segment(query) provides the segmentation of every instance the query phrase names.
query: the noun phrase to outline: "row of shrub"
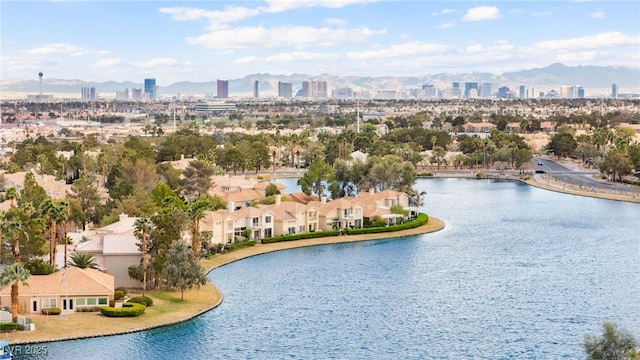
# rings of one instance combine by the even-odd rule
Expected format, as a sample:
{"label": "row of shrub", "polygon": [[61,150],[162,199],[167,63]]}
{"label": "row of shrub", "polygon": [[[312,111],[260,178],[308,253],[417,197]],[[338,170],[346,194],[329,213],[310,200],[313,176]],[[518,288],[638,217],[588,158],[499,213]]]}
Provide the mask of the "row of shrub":
{"label": "row of shrub", "polygon": [[336,236],[341,234],[341,230],[329,230],[325,231],[321,231],[305,233],[284,235],[279,236],[275,237],[261,239],[263,244],[287,241],[316,238],[323,237],[332,236]]}
{"label": "row of shrub", "polygon": [[[80,307],[76,307],[75,310],[77,312],[98,312],[102,306],[84,306]],[[115,305],[114,303],[113,305]]]}
{"label": "row of shrub", "polygon": [[19,324],[12,322],[0,322],[0,331],[14,331],[18,329],[19,328]]}
{"label": "row of shrub", "polygon": [[238,242],[228,245],[225,246],[224,249],[225,252],[229,252],[237,250],[242,248],[254,246],[256,244],[256,240],[250,240],[246,241]]}
{"label": "row of shrub", "polygon": [[53,307],[51,308],[43,308],[41,309],[41,313],[44,315],[57,315],[61,314],[61,309],[59,308]]}
{"label": "row of shrub", "polygon": [[423,225],[428,222],[428,214],[420,213],[416,219],[411,221],[400,224],[388,226],[350,229],[345,230],[348,235],[365,234],[375,233],[390,232],[408,229],[415,228]]}
{"label": "row of shrub", "polygon": [[100,308],[100,312],[105,316],[110,317],[135,317],[140,315],[145,312],[146,306],[142,304],[129,302],[122,303],[122,308],[118,308],[109,306],[105,306]]}
{"label": "row of shrub", "polygon": [[146,296],[138,296],[131,298],[127,301],[131,303],[136,303],[144,305],[147,307],[148,307],[153,305],[153,301],[150,297]]}

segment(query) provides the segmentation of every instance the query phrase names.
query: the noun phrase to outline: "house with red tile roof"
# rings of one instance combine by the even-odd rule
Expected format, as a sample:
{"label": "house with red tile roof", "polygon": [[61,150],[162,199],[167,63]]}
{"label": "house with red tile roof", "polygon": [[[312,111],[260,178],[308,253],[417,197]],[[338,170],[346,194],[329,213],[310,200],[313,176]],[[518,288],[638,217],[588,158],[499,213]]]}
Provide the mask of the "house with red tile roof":
{"label": "house with red tile roof", "polygon": [[[19,284],[18,290],[21,314],[40,313],[42,309],[56,307],[61,309],[65,312],[73,312],[85,307],[106,306],[113,299],[115,286],[113,276],[94,269],[82,269],[74,267],[69,267],[48,275],[32,275],[27,281],[28,285]],[[11,307],[11,285],[0,289],[0,306]]]}

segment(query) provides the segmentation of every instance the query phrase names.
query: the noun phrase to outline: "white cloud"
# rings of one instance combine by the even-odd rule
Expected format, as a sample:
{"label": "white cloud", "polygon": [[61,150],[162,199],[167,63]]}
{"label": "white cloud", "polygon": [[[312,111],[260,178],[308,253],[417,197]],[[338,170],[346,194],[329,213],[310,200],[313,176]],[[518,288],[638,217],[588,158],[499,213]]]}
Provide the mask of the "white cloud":
{"label": "white cloud", "polygon": [[152,59],[142,62],[136,63],[137,66],[142,67],[146,67],[167,66],[173,66],[178,64],[178,60],[177,60],[173,58],[154,58],[156,59]]}
{"label": "white cloud", "polygon": [[442,23],[438,25],[437,24],[437,28],[444,29],[452,28],[456,25],[452,22],[444,22],[446,23]]}
{"label": "white cloud", "polygon": [[447,52],[451,50],[446,46],[438,44],[416,43],[406,43],[404,44],[393,45],[385,49],[365,51],[357,51],[347,52],[347,57],[350,59],[386,58],[394,58],[421,55],[439,54]]}
{"label": "white cloud", "polygon": [[541,11],[537,12],[534,12],[529,15],[533,17],[544,16],[549,16],[553,14],[553,12],[551,11]]}
{"label": "white cloud", "polygon": [[70,44],[64,43],[53,43],[41,47],[28,50],[27,53],[33,55],[43,55],[60,54],[74,56],[78,56],[92,54],[106,54],[106,51],[94,50],[75,46]]}
{"label": "white cloud", "polygon": [[616,46],[638,46],[640,43],[640,36],[636,35],[628,35],[618,32],[609,32],[577,38],[557,40],[551,40],[539,42],[532,44],[528,51],[534,52],[539,51],[564,51],[584,49],[594,49],[611,47]]}
{"label": "white cloud", "polygon": [[298,8],[324,7],[329,8],[340,8],[352,5],[372,3],[379,0],[297,0],[293,1],[287,0],[267,0],[267,7],[263,8],[267,12],[273,13],[282,12]]}
{"label": "white cloud", "polygon": [[283,53],[266,57],[265,60],[267,62],[282,62],[305,61],[331,61],[339,59],[342,56],[335,54],[316,53],[302,52],[291,52],[289,53]]}
{"label": "white cloud", "polygon": [[164,7],[159,9],[160,13],[171,15],[172,20],[181,21],[192,21],[202,19],[206,19],[215,24],[221,24],[233,22],[245,19],[259,14],[261,10],[242,7],[230,6],[221,11],[217,10],[213,11],[196,8],[184,7]]}
{"label": "white cloud", "polygon": [[122,59],[120,58],[111,58],[107,59],[103,59],[96,62],[93,66],[98,67],[108,67],[118,65],[122,63]]}
{"label": "white cloud", "polygon": [[481,6],[480,7],[470,8],[467,12],[463,17],[462,21],[474,21],[493,20],[501,18],[500,11],[497,7]]}
{"label": "white cloud", "polygon": [[591,18],[595,18],[598,19],[605,18],[606,15],[604,11],[600,10],[598,10],[589,14],[590,19]]}
{"label": "white cloud", "polygon": [[434,12],[433,11],[432,16],[436,16],[449,14],[455,12],[455,10],[453,9],[449,9],[445,8],[438,12]]}
{"label": "white cloud", "polygon": [[324,20],[324,23],[328,25],[343,25],[347,24],[347,21],[343,19],[337,18],[329,18]]}
{"label": "white cloud", "polygon": [[254,27],[243,27],[239,28],[214,30],[207,34],[195,37],[189,37],[185,40],[190,44],[203,46],[213,49],[239,50],[244,49],[259,49],[285,47],[303,48],[311,45],[320,46],[332,46],[353,43],[363,43],[373,36],[385,34],[386,29],[372,30],[367,28],[349,29],[316,28],[305,26],[295,26],[289,27],[283,26],[274,28]]}

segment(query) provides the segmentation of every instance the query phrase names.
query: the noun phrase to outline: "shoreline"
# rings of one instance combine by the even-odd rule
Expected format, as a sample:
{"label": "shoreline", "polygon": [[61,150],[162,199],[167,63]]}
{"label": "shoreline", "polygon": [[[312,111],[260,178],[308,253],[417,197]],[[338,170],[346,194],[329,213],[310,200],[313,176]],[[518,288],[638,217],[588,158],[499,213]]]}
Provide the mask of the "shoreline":
{"label": "shoreline", "polygon": [[[209,282],[204,287],[208,288],[207,294],[211,294],[212,299],[179,318],[166,321],[151,322],[143,326],[135,326],[137,318],[108,318],[96,313],[72,313],[68,315],[59,315],[55,317],[46,317],[35,315],[38,319],[46,318],[47,323],[51,322],[61,325],[60,321],[73,325],[74,329],[63,329],[66,334],[69,330],[82,331],[82,334],[55,337],[37,326],[34,332],[24,331],[6,333],[6,340],[12,345],[40,344],[52,342],[66,341],[109,336],[129,334],[182,323],[193,319],[219,306],[223,300],[223,295],[213,283]],[[346,235],[263,244],[258,244],[254,246],[240,249],[230,253],[218,255],[206,260],[200,260],[206,274],[217,268],[244,259],[272,252],[298,248],[332,244],[348,243],[386,239],[400,238],[431,233],[444,229],[445,225],[442,220],[430,216],[427,223],[417,228],[402,230],[395,232],[368,234]],[[97,329],[88,330],[83,327],[82,318],[94,320],[98,317],[99,322],[116,324],[125,329],[121,330],[106,331],[99,326]],[[202,290],[202,288],[185,291],[185,300],[188,292],[192,294]],[[146,311],[153,311],[155,304]],[[132,320],[125,324],[120,321]]]}

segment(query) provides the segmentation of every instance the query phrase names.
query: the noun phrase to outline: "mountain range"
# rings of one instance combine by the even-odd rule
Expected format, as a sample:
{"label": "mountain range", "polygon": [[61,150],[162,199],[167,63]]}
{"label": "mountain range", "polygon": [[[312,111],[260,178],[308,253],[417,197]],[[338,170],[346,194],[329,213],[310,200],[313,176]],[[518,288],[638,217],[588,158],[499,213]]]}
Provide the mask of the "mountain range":
{"label": "mountain range", "polygon": [[[439,88],[451,87],[451,82],[459,82],[462,88],[465,82],[492,83],[514,89],[521,85],[547,90],[561,86],[570,86],[577,85],[586,88],[611,89],[612,84],[617,84],[620,92],[638,91],[640,87],[640,68],[617,66],[567,66],[556,62],[546,67],[496,74],[480,72],[464,73],[442,73],[431,75],[406,77],[396,76],[373,77],[299,74],[285,75],[275,75],[264,73],[258,73],[235,79],[229,79],[229,92],[231,96],[251,96],[253,91],[253,81],[258,80],[262,96],[276,95],[279,81],[293,84],[294,92],[300,88],[303,80],[320,81],[327,81],[329,89],[350,88],[357,90],[404,90],[420,88],[425,84],[432,84]],[[98,94],[114,94],[125,89],[143,88],[143,82],[117,81],[98,82],[78,80],[47,79],[43,80],[44,93],[80,93],[80,87],[95,87]],[[160,95],[196,95],[215,94],[217,87],[216,80],[199,82],[184,81],[158,87]],[[0,81],[0,92],[38,93],[40,82],[36,79],[10,79]]]}

